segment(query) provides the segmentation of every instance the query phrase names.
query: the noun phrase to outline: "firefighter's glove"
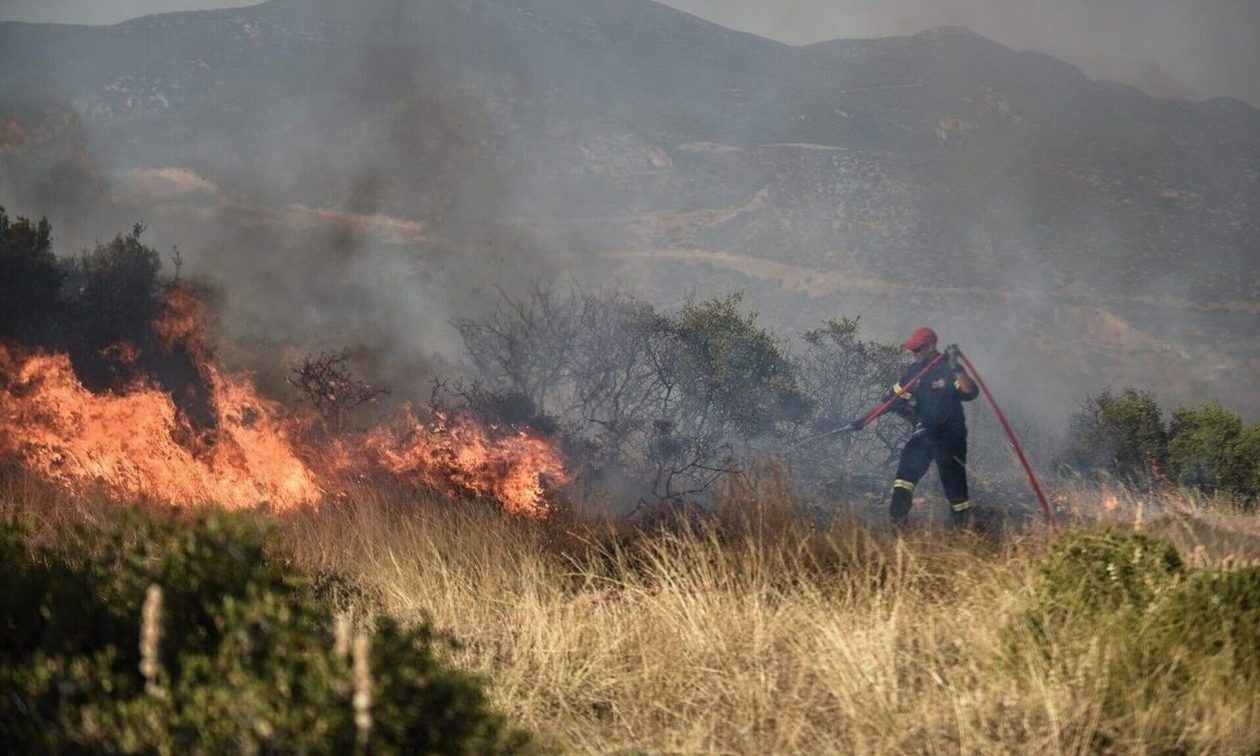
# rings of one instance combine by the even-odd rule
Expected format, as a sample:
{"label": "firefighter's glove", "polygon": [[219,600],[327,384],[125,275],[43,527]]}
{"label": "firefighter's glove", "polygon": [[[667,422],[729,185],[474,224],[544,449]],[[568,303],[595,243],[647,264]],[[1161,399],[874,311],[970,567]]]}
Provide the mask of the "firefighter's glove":
{"label": "firefighter's glove", "polygon": [[859,418],[852,421],[845,429],[850,432],[855,432],[863,430],[866,424],[864,418]]}
{"label": "firefighter's glove", "polygon": [[961,362],[961,352],[958,346],[955,344],[947,347],[945,351],[947,356],[949,366],[952,371],[959,372],[963,370]]}

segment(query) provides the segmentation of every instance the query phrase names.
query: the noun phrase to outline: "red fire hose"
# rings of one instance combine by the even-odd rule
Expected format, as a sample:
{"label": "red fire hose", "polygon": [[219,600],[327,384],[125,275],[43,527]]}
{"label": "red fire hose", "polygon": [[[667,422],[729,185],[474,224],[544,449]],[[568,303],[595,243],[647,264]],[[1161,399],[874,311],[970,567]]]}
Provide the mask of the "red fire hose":
{"label": "red fire hose", "polygon": [[861,426],[865,426],[885,413],[899,399],[901,394],[910,392],[921,380],[928,371],[946,357],[945,353],[940,353],[904,385],[900,387],[901,391],[893,394],[862,417],[860,421]]}
{"label": "red fire hose", "polygon": [[969,359],[959,351],[959,356],[965,366],[993,409],[1017,457],[1027,476],[1033,490],[1043,510],[1048,524],[1052,531],[1057,532],[1057,525],[1052,508],[1014,432],[999,405]]}

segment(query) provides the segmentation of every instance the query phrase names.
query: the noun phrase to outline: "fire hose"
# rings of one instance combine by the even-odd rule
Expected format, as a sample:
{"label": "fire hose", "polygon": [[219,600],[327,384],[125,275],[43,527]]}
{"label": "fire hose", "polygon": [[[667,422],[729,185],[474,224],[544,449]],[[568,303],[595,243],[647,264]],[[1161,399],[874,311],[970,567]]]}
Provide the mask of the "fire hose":
{"label": "fire hose", "polygon": [[[801,439],[791,447],[794,448],[813,441],[843,433],[858,431],[883,414],[900,398],[900,394],[895,393],[873,408],[852,424]],[[909,392],[918,384],[926,373],[947,356],[942,353],[932,360],[903,386],[901,386],[901,393]]]}
{"label": "fire hose", "polygon": [[1058,529],[1053,510],[1009,422],[989,389],[970,360],[963,353],[958,352],[959,357],[971,375],[993,409],[1008,440],[1027,476],[1030,484],[1044,512],[1048,526],[1056,533]]}
{"label": "fire hose", "polygon": [[[994,411],[1009,442],[1030,483],[1032,489],[1045,515],[1047,523],[1053,532],[1057,532],[1057,525],[1052,508],[1012,428],[1000,406],[972,363],[960,350],[957,354]],[[902,395],[912,390],[921,380],[928,371],[945,358],[947,354],[943,353],[933,358],[930,362],[895,393],[870,410],[859,420],[850,425],[810,437],[797,442],[796,446],[833,435],[858,430],[887,412]]]}

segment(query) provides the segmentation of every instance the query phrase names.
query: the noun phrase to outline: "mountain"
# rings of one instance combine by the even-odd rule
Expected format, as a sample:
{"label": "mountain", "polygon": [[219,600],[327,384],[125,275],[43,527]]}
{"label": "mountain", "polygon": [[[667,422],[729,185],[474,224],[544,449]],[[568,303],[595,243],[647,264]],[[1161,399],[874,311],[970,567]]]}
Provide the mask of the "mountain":
{"label": "mountain", "polygon": [[[204,256],[226,246],[223,227],[315,230],[349,224],[384,244],[413,248],[421,259],[443,246],[518,244],[570,255],[659,289],[707,284],[751,289],[765,311],[792,322],[794,313],[883,307],[875,322],[890,330],[921,319],[925,309],[969,332],[1045,327],[1058,335],[1039,348],[1054,361],[1120,359],[1113,365],[1152,363],[1161,381],[1190,396],[1201,383],[1260,366],[1260,348],[1235,344],[1260,323],[1260,112],[1234,100],[1184,102],[1153,99],[1129,87],[1089,79],[1072,66],[1036,52],[1018,52],[961,28],[938,28],[911,36],[790,46],[726,29],[646,0],[273,0],[250,8],[150,16],[107,28],[0,23],[0,139],[0,192],[56,200],[52,171],[76,208],[94,191],[103,203],[208,226]],[[1072,342],[1098,311],[1125,325],[1099,331],[1093,347]]]}

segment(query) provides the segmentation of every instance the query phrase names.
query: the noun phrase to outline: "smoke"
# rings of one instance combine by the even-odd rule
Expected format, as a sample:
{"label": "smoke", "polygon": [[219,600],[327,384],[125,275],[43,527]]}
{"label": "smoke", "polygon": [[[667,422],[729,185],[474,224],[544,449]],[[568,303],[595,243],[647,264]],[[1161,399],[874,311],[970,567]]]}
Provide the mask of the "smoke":
{"label": "smoke", "polygon": [[[1195,299],[1196,293],[1174,275],[1117,273],[1104,265],[1113,249],[1139,249],[1156,230],[1137,227],[1120,212],[1061,199],[1099,176],[1073,176],[1054,187],[1030,184],[1006,163],[1012,154],[1021,169],[1066,147],[1031,135],[988,155],[964,148],[933,164],[935,185],[950,188],[947,198],[918,195],[904,166],[861,165],[845,174],[811,148],[797,156],[753,152],[746,141],[809,141],[812,113],[784,86],[772,99],[727,107],[718,96],[774,79],[781,49],[735,34],[721,39],[758,64],[718,76],[683,68],[661,72],[661,80],[603,92],[613,69],[674,60],[675,49],[578,16],[554,27],[530,26],[556,4],[385,1],[352,6],[327,0],[289,1],[260,7],[261,25],[231,11],[215,16],[233,53],[227,64],[263,74],[222,95],[191,132],[151,130],[140,116],[98,120],[99,133],[39,148],[83,169],[78,183],[46,179],[40,192],[2,184],[11,211],[50,215],[63,255],[141,219],[151,227],[146,241],[165,251],[178,245],[186,274],[209,278],[223,291],[224,322],[241,346],[229,356],[261,372],[310,352],[350,347],[371,381],[413,399],[462,347],[450,323],[497,300],[496,289],[558,278],[633,280],[667,310],[689,295],[707,298],[742,288],[768,324],[791,334],[838,315],[863,315],[869,336],[894,342],[925,321],[969,351],[998,391],[1040,422],[1058,423],[1083,395],[1120,376],[1168,386],[1178,397],[1194,396],[1199,385],[1185,377],[1218,355],[1207,349],[1183,357],[1166,345],[1218,341],[1223,328],[1183,311],[1143,309],[1143,297]],[[1203,97],[1252,88],[1255,50],[1237,41],[1258,28],[1251,4],[1215,2],[1189,10],[1156,0],[1134,15],[1131,4],[978,0],[769,4],[697,0],[670,4],[734,26],[791,42],[908,33],[939,24],[962,24],[1016,48],[1045,50],[1098,75],[1132,83],[1156,94]],[[843,192],[807,209],[773,205],[839,174],[876,196],[865,209]],[[896,253],[924,262],[910,274],[880,266],[904,230],[881,237],[878,227],[908,224],[945,231]],[[598,253],[733,248],[736,262],[668,261],[654,255],[618,265]],[[685,48],[684,18],[646,5],[613,3],[618,23],[651,9],[652,33]],[[100,3],[58,19],[103,23],[173,5]],[[851,250],[810,239],[844,223],[874,231]],[[192,44],[172,65],[197,87],[219,86],[197,73],[196,57],[215,52]],[[1118,315],[1075,293],[1086,285],[1133,298]],[[95,92],[66,94],[84,119],[118,103]],[[153,80],[108,82],[139,101],[156,98]],[[952,282],[935,281],[935,257],[943,247],[956,250]],[[574,29],[596,36],[583,56],[565,57]],[[1081,231],[1054,249],[1043,244],[1049,225]],[[558,50],[530,55],[516,34],[537,36]],[[9,176],[50,177],[41,157]],[[503,17],[482,27],[470,20],[469,6]],[[318,54],[302,56],[293,39],[316,39]],[[637,45],[647,52],[632,60],[621,51]],[[882,284],[864,289],[854,270]],[[573,61],[595,61],[588,70],[572,71]],[[1170,176],[1187,173],[1173,155]],[[1076,152],[1084,174],[1093,157]],[[469,34],[490,27],[503,38]],[[1088,331],[1092,345],[1073,340]]]}
{"label": "smoke", "polygon": [[1157,97],[1191,99],[1231,96],[1260,107],[1260,82],[1253,73],[1260,68],[1260,50],[1254,42],[1260,34],[1260,4],[1245,0],[1208,0],[1190,3],[1183,0],[949,0],[896,0],[876,4],[851,0],[801,0],[788,4],[771,4],[750,0],[667,0],[667,4],[722,24],[793,44],[806,44],[837,38],[870,38],[913,33],[936,26],[963,26],[1014,48],[1049,53],[1083,69],[1089,76],[1129,84]]}

